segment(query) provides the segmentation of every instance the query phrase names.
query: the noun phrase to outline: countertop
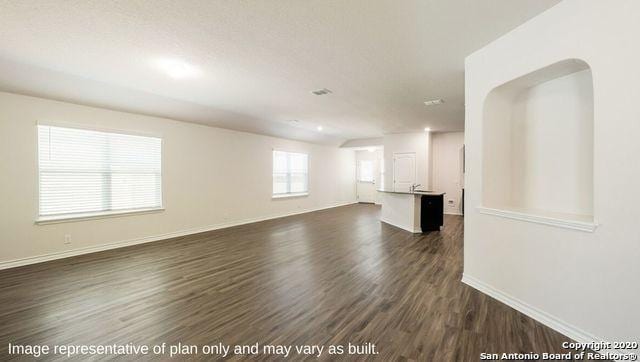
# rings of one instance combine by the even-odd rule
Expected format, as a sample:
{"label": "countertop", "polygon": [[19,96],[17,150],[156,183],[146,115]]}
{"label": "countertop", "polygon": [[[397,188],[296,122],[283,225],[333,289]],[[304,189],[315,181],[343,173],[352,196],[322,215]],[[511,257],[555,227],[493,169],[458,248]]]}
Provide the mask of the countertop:
{"label": "countertop", "polygon": [[432,195],[434,196],[445,195],[445,192],[430,191],[422,190],[416,190],[412,192],[410,191],[402,191],[386,190],[378,189],[377,191],[381,192],[390,193],[402,194],[421,195]]}

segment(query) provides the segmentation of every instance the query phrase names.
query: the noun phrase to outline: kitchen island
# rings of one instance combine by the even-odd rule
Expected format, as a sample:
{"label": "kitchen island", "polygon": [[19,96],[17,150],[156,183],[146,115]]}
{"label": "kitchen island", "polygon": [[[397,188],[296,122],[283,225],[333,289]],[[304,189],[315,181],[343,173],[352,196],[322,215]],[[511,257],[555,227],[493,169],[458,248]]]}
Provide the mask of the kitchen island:
{"label": "kitchen island", "polygon": [[443,201],[445,193],[441,192],[425,191],[418,190],[412,191],[377,190],[382,193],[382,204],[381,221],[413,233],[418,233],[436,230],[440,230],[443,225]]}

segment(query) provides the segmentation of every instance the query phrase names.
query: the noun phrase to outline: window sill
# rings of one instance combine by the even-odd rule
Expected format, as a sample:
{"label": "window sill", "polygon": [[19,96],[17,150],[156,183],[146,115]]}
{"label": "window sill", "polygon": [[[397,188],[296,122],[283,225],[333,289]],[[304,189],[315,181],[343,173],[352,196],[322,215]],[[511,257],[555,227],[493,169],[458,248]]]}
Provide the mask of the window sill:
{"label": "window sill", "polygon": [[550,213],[546,215],[541,212],[530,212],[523,210],[498,209],[479,206],[477,209],[481,214],[491,215],[506,218],[534,223],[563,228],[589,232],[594,232],[598,225],[596,223],[588,221],[586,217],[566,214],[554,214]]}
{"label": "window sill", "polygon": [[101,212],[86,213],[70,215],[50,216],[39,217],[35,222],[35,224],[40,225],[55,224],[60,223],[81,221],[98,219],[119,217],[136,215],[163,212],[165,209],[161,207],[159,208],[154,208],[130,210]]}
{"label": "window sill", "polygon": [[272,195],[272,199],[282,199],[300,197],[304,197],[308,196],[308,193],[289,193],[291,194],[286,194]]}

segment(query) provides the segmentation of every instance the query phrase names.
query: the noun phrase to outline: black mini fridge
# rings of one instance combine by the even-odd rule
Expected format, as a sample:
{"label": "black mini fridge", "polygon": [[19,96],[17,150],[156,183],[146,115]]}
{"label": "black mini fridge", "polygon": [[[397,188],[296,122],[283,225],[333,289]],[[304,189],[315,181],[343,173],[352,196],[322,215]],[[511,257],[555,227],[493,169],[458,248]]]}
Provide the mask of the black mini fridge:
{"label": "black mini fridge", "polygon": [[439,231],[443,225],[443,215],[444,197],[443,193],[438,195],[421,195],[421,214],[420,219],[422,232],[433,231]]}

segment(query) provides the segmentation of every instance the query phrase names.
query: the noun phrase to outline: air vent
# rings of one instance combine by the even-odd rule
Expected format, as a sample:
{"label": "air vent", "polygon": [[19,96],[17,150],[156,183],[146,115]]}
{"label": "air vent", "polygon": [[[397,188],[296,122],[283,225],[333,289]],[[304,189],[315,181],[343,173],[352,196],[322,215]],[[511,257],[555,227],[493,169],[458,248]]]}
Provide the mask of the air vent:
{"label": "air vent", "polygon": [[332,93],[332,91],[326,88],[321,88],[323,89],[320,89],[312,91],[313,94],[318,95],[324,95]]}
{"label": "air vent", "polygon": [[427,106],[439,105],[444,103],[444,100],[442,99],[437,99],[433,100],[426,101],[423,103]]}

